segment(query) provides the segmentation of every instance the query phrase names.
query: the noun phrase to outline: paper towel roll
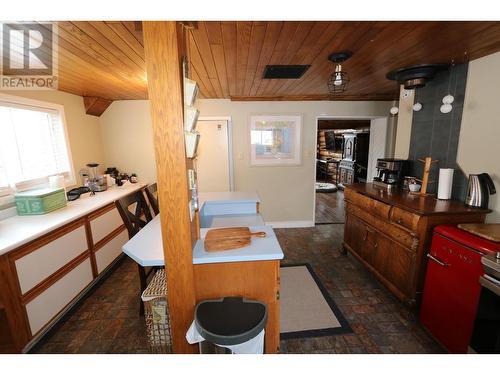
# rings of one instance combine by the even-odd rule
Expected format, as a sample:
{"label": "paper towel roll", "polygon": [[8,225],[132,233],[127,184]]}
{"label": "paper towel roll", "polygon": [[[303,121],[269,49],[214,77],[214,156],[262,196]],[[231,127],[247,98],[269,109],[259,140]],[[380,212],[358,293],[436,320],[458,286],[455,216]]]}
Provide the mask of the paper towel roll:
{"label": "paper towel roll", "polygon": [[438,193],[437,198],[440,199],[446,200],[451,198],[452,187],[453,179],[453,174],[454,170],[450,168],[440,168],[439,172]]}

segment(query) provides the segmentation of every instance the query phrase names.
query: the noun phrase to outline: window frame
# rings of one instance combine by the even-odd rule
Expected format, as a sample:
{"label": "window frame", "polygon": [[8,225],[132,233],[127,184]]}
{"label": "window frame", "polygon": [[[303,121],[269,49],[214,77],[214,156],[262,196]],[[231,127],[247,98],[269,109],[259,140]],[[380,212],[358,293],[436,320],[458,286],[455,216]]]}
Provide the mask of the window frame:
{"label": "window frame", "polygon": [[[63,129],[69,165],[69,171],[67,177],[65,174],[65,186],[72,186],[76,184],[76,179],[74,166],[67,127],[64,105],[55,103],[6,94],[0,92],[0,102],[5,103],[11,103],[13,107],[17,106],[32,107],[47,111],[57,111],[60,117],[60,121]],[[23,181],[16,182],[16,186],[22,186],[22,191],[33,187],[39,186],[44,179],[47,183],[49,175],[44,177]],[[7,197],[10,189],[12,196],[14,192],[11,186],[6,187],[0,187],[0,196]]]}

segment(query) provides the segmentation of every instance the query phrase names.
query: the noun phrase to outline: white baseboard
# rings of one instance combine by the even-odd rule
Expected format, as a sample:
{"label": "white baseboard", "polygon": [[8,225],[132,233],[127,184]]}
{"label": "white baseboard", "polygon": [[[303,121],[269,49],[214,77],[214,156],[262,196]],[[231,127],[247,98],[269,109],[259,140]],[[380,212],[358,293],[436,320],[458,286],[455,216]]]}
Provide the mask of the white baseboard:
{"label": "white baseboard", "polygon": [[314,227],[314,222],[312,221],[276,221],[274,222],[266,222],[266,225],[271,226],[274,228],[297,228]]}

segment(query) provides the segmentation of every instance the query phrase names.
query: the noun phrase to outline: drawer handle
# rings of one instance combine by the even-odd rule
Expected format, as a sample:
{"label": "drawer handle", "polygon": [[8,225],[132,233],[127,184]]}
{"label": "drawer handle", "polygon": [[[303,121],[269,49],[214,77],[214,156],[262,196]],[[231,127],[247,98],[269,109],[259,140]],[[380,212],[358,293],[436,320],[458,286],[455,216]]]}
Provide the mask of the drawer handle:
{"label": "drawer handle", "polygon": [[440,260],[429,253],[427,254],[427,258],[428,258],[433,261],[444,267],[449,267],[449,264],[446,263]]}

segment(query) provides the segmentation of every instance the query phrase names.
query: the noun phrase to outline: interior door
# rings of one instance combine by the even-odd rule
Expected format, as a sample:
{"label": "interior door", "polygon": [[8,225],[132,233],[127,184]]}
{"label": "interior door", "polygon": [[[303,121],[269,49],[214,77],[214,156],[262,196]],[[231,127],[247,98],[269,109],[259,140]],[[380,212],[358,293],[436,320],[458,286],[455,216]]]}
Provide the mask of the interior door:
{"label": "interior door", "polygon": [[197,152],[197,176],[198,190],[202,192],[230,191],[230,177],[229,150],[228,127],[227,121],[199,120],[197,123],[197,130],[200,134],[200,139]]}

